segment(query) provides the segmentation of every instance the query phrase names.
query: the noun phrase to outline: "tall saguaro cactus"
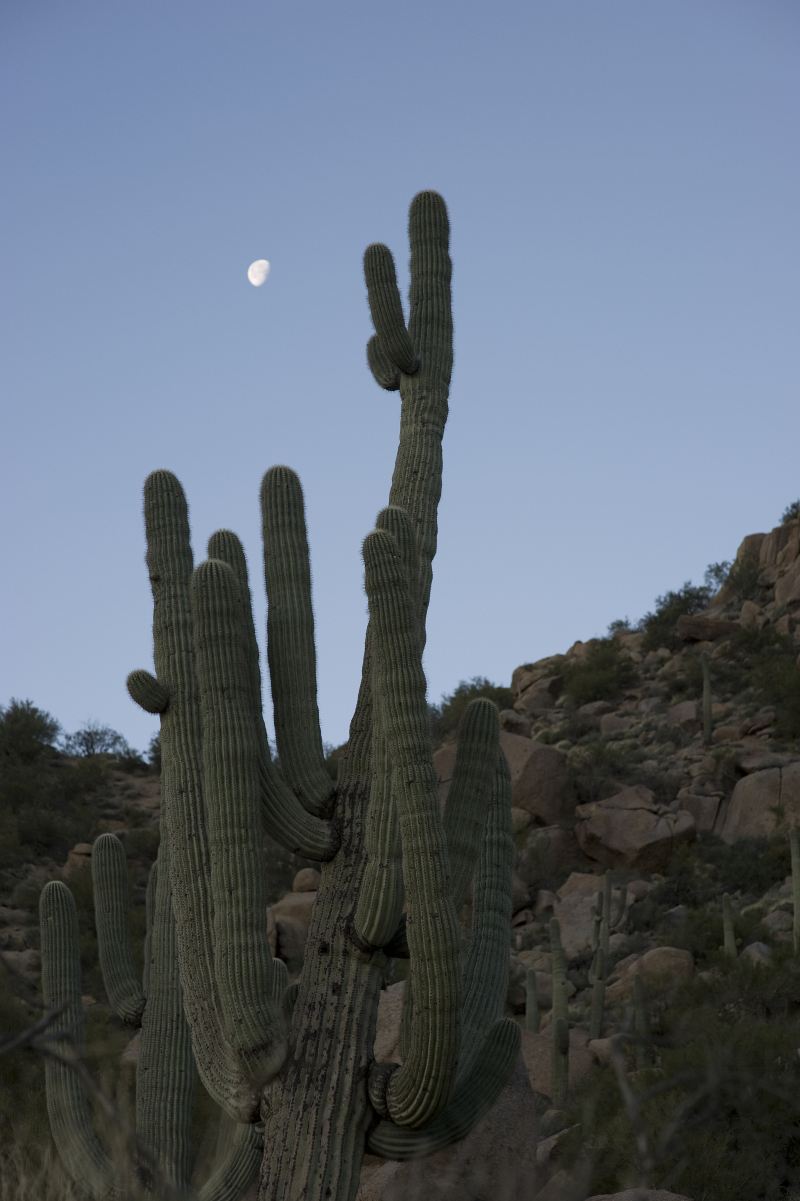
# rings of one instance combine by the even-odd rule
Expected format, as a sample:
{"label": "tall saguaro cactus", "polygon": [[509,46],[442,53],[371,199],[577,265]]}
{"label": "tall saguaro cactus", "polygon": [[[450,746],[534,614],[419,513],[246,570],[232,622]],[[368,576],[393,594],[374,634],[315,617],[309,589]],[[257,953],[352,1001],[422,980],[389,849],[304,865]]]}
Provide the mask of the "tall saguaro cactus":
{"label": "tall saguaro cactus", "polygon": [[[269,667],[279,765],[271,759],[262,713],[261,680],[244,553],[234,534],[221,530],[209,541],[208,560],[194,569],[184,491],[172,473],[156,470],[145,483],[147,558],[152,587],[155,672],[134,671],[127,682],[134,700],[161,718],[162,818],[183,1006],[199,1077],[228,1115],[246,1126],[262,1120],[264,1135],[259,1201],[353,1201],[364,1149],[398,1160],[425,1154],[462,1137],[497,1098],[519,1052],[519,1029],[504,1013],[511,907],[510,780],[499,745],[497,709],[487,700],[473,701],[463,722],[446,814],[440,815],[422,668],[442,474],[442,445],[452,364],[449,223],[442,197],[425,191],[411,202],[411,310],[406,324],[391,254],[384,245],[370,245],[363,260],[374,331],[366,352],[376,382],[400,396],[400,438],[388,503],[362,547],[369,612],[360,689],[336,785],[325,770],[316,698],[316,664],[304,503],[298,478],[283,465],[267,471],[261,489]],[[282,1005],[266,938],[263,835],[323,865],[301,975]],[[409,958],[402,1063],[376,1064],[373,1054],[378,996],[388,958]],[[465,949],[457,915],[473,880],[473,928]],[[132,990],[122,967],[113,983],[126,998]]]}

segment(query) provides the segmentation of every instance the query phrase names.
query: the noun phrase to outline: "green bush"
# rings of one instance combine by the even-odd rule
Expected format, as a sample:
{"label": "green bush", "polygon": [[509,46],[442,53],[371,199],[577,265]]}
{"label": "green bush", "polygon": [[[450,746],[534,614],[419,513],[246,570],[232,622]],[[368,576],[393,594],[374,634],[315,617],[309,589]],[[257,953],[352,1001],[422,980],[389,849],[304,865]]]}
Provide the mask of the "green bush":
{"label": "green bush", "polygon": [[689,981],[658,1005],[655,1066],[627,1074],[642,1124],[639,1143],[612,1069],[606,1066],[591,1074],[572,1092],[570,1119],[584,1124],[563,1138],[558,1159],[568,1163],[587,1151],[593,1163],[590,1192],[614,1192],[642,1180],[641,1141],[643,1135],[655,1161],[646,1181],[648,1186],[683,1193],[699,1201],[788,1201],[787,1188],[800,1186],[800,1113],[797,1100],[800,1089],[800,1063],[796,1050],[800,1037],[800,974],[797,963],[787,956],[773,968],[755,967],[739,960],[728,965],[720,982],[712,989],[703,981]]}
{"label": "green bush", "polygon": [[609,796],[626,783],[630,783],[635,764],[629,753],[620,750],[614,743],[595,736],[569,755],[569,776],[579,804],[594,802]]}
{"label": "green bush", "polygon": [[563,671],[563,693],[577,706],[599,700],[616,700],[628,688],[632,686],[636,678],[636,670],[631,660],[622,654],[619,642],[612,638],[597,641],[590,646],[584,658],[565,667]]}
{"label": "green bush", "polygon": [[712,594],[712,588],[707,585],[693,586],[690,581],[686,581],[680,590],[668,592],[662,596],[657,597],[655,611],[646,613],[639,623],[639,628],[644,634],[642,649],[648,651],[663,647],[672,650],[678,649],[681,644],[676,631],[677,621],[680,616],[696,613],[706,609]]}
{"label": "green bush", "polygon": [[781,518],[781,523],[785,524],[800,517],[800,498],[790,503],[785,509]]}
{"label": "green bush", "polygon": [[443,695],[439,705],[429,705],[429,712],[432,738],[435,745],[455,735],[466,707],[474,698],[485,697],[494,702],[500,710],[512,707],[513,695],[510,688],[497,685],[483,677],[474,677],[468,681],[462,681],[450,695]]}
{"label": "green bush", "polygon": [[8,706],[0,707],[0,761],[4,766],[13,763],[29,764],[44,758],[49,759],[53,757],[56,740],[60,732],[59,723],[47,712],[39,709],[29,700],[21,701],[13,697]]}

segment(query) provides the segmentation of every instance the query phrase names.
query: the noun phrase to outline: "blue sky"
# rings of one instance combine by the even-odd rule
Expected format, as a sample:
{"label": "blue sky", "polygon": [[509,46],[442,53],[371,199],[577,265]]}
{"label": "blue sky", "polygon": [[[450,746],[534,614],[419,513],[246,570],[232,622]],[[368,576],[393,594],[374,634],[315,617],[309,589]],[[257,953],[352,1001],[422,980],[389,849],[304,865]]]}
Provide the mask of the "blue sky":
{"label": "blue sky", "polygon": [[[639,618],[661,594],[733,555],[744,534],[771,528],[800,490],[797,443],[800,157],[798,152],[800,10],[794,0],[468,2],[212,3],[208,0],[7,2],[0,13],[0,112],[4,185],[0,197],[0,322],[8,337],[2,360],[2,595],[0,703],[27,696],[72,730],[94,717],[143,748],[157,725],[133,706],[123,684],[129,669],[151,665],[150,596],[144,561],[141,486],[150,469],[170,467],[187,488],[197,561],[214,528],[235,528],[247,548],[263,649],[264,611],[257,496],[263,470],[280,461],[297,469],[305,486],[314,579],[323,738],[344,741],[356,692],[366,611],[359,546],[387,495],[398,423],[397,396],[379,391],[364,364],[369,322],[360,259],[368,242],[387,241],[407,289],[406,208],[416,191],[435,187],[447,199],[452,226],[455,362],[425,667],[432,701],[475,674],[508,684],[513,668],[603,632],[615,617]],[[247,284],[246,266],[265,256],[273,271],[261,290]]]}

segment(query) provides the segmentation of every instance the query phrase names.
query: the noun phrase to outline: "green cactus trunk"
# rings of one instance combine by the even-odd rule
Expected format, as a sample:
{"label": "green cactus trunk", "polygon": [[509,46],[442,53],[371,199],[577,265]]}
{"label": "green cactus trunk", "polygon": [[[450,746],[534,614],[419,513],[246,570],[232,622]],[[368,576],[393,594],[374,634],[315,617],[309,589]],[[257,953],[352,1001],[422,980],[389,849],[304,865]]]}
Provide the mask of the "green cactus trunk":
{"label": "green cactus trunk", "polygon": [[[198,1192],[200,1201],[235,1201],[252,1177],[263,1148],[259,1201],[354,1201],[364,1150],[399,1160],[430,1153],[464,1136],[496,1100],[519,1052],[520,1029],[502,1014],[507,981],[513,851],[509,769],[499,748],[499,715],[491,701],[474,700],[465,712],[445,816],[440,811],[422,667],[452,355],[448,218],[440,196],[421,192],[410,207],[411,313],[406,330],[391,255],[384,246],[371,246],[364,257],[368,296],[376,331],[367,358],[380,385],[401,395],[400,438],[389,502],[363,546],[369,618],[360,691],[336,785],[326,772],[319,726],[310,573],[302,492],[296,475],[282,465],[267,471],[262,486],[264,560],[268,602],[268,651],[279,765],[271,759],[263,718],[260,674],[244,552],[235,536],[225,529],[211,536],[208,560],[194,569],[186,499],[175,476],[156,470],[144,485],[147,558],[152,588],[155,674],[137,669],[127,679],[132,699],[161,718],[162,779],[160,864],[148,891],[149,928],[144,981],[138,987],[125,928],[124,853],[116,840],[99,839],[95,865],[103,968],[110,996],[123,1019],[143,1024],[136,1118],[153,1187],[188,1187],[189,1119],[195,1072],[239,1133],[227,1140],[227,1154]],[[300,978],[287,988],[287,968],[270,954],[265,921],[265,840],[323,865]],[[86,1121],[86,1101],[62,1073],[51,1073],[50,1102],[69,1166],[86,1165],[97,1197],[112,1186],[111,1166]],[[45,978],[54,998],[70,999],[79,1036],[77,952],[68,889],[51,886],[43,907]],[[378,1064],[373,1055],[378,997],[390,958],[409,959],[402,1063]],[[473,878],[473,926],[465,949],[457,916]]]}

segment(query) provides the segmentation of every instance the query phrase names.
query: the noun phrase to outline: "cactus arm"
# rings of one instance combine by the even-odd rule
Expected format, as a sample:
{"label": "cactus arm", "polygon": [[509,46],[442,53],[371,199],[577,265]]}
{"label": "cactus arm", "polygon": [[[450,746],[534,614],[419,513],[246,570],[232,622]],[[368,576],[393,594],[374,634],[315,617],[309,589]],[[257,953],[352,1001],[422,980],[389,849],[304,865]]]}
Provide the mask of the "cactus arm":
{"label": "cactus arm", "polygon": [[410,951],[410,975],[415,1001],[413,1040],[405,1063],[391,1075],[386,1093],[387,1116],[400,1125],[420,1126],[431,1120],[447,1103],[457,1067],[460,1026],[460,933],[449,889],[446,844],[432,762],[416,612],[407,590],[402,563],[394,538],[385,531],[373,531],[364,541],[365,578],[374,638],[377,683],[386,709],[386,731],[402,840],[404,881],[408,903],[407,935]]}
{"label": "cactus arm", "polygon": [[156,677],[169,696],[169,704],[161,716],[162,770],[162,836],[170,845],[169,867],[184,1009],[191,1031],[194,1056],[203,1082],[210,1095],[234,1117],[240,1116],[244,1081],[223,1038],[213,956],[213,913],[210,886],[210,862],[201,777],[202,763],[200,718],[193,662],[193,639],[190,598],[192,558],[186,500],[178,479],[168,471],[153,471],[145,483],[144,502],[148,565],[154,601],[153,630]]}
{"label": "cactus arm", "polygon": [[[386,714],[379,690],[373,687],[370,796],[365,825],[364,841],[366,860],[353,919],[354,931],[363,944],[381,948],[393,939],[401,920],[404,897],[402,850],[396,805],[392,790],[392,775],[385,729]],[[386,507],[376,518],[376,528],[388,532],[395,539],[412,607],[416,604],[417,586],[417,552],[414,528],[407,514],[397,507]],[[366,641],[371,646],[373,634],[369,626]],[[370,654],[370,662],[374,664],[374,655]]]}
{"label": "cactus arm", "polygon": [[[284,783],[271,761],[268,738],[264,721],[258,646],[253,618],[251,596],[244,550],[238,537],[229,530],[219,530],[208,540],[209,559],[219,559],[230,567],[238,583],[241,600],[241,619],[246,648],[247,669],[250,682],[250,703],[252,718],[255,724],[259,757],[260,799],[263,806],[263,820],[270,838],[281,847],[316,860],[325,861],[335,853],[338,842],[331,824],[309,814],[298,798]],[[267,852],[276,850],[268,846]]]}
{"label": "cactus arm", "polygon": [[222,1156],[209,1177],[198,1190],[198,1201],[241,1201],[256,1178],[263,1154],[263,1132],[261,1127],[238,1124],[233,1130]]}
{"label": "cactus arm", "polygon": [[262,754],[269,757],[269,742],[263,717],[262,683],[259,662],[258,644],[253,617],[252,599],[244,550],[239,537],[230,530],[222,529],[213,533],[208,542],[207,552],[208,558],[222,561],[230,568],[237,582],[241,605],[241,627],[246,646],[246,667],[249,683],[251,711],[258,727],[259,747]]}
{"label": "cactus arm", "polygon": [[167,689],[149,672],[143,669],[134,669],[127,678],[127,688],[132,699],[144,710],[152,714],[160,714],[166,711],[169,701],[169,694]]}
{"label": "cactus arm", "polygon": [[127,921],[128,903],[127,865],[124,847],[114,834],[104,833],[95,840],[91,860],[95,918],[100,966],[109,1002],[122,1021],[138,1026],[144,1009],[145,999],[134,963]]}
{"label": "cactus arm", "polygon": [[569,1033],[566,982],[566,962],[560,935],[559,920],[552,918],[549,926],[552,963],[552,1015],[551,1019],[552,1033],[552,1100],[557,1107],[565,1104],[568,1087]]}
{"label": "cactus arm", "polygon": [[[64,1035],[54,1043],[54,1052],[69,1058],[80,1057],[84,1049],[84,1020],[81,997],[78,919],[73,897],[66,885],[59,881],[49,881],[42,890],[39,908],[41,941],[42,987],[45,1007],[50,1010],[64,1010],[57,1020],[57,1029]],[[96,1198],[105,1198],[112,1191],[113,1176],[112,1165],[92,1127],[91,1111],[82,1080],[69,1064],[47,1056],[45,1063],[47,1109],[54,1142],[69,1177]]]}
{"label": "cactus arm", "polygon": [[601,1035],[604,1015],[607,962],[601,947],[598,948],[595,960],[596,965],[592,985],[590,1020],[590,1028],[589,1033],[591,1039],[598,1039]]}
{"label": "cactus arm", "polygon": [[404,508],[414,523],[417,534],[420,560],[420,613],[423,624],[428,607],[437,539],[437,510],[441,492],[442,466],[442,438],[448,411],[448,395],[452,366],[451,262],[449,255],[449,221],[444,201],[436,192],[420,192],[412,201],[409,216],[409,234],[411,250],[409,336],[422,365],[415,374],[401,376],[400,392],[402,400],[399,444],[390,493],[390,504]]}
{"label": "cactus arm", "polygon": [[302,490],[297,475],[287,467],[277,466],[267,471],[262,480],[261,496],[264,567],[268,604],[268,658],[274,713],[276,739],[282,774],[309,813],[322,814],[327,811],[335,787],[325,767],[317,701],[316,664],[309,556]]}
{"label": "cactus arm", "polygon": [[474,889],[472,931],[464,969],[464,993],[462,1050],[458,1073],[459,1082],[469,1073],[475,1054],[487,1029],[501,1016],[508,982],[509,956],[509,935],[512,903],[511,882],[514,851],[511,824],[511,789],[509,768],[503,753],[498,749],[495,760],[491,796],[486,816],[484,832]]}
{"label": "cactus arm", "polygon": [[163,1181],[180,1190],[188,1189],[191,1174],[192,1152],[191,1128],[193,1099],[197,1074],[192,1052],[190,1031],[184,1015],[178,970],[174,923],[167,860],[167,843],[162,839],[157,860],[151,869],[148,885],[149,914],[145,950],[145,967],[148,986],[147,1001],[142,1021],[141,1045],[136,1080],[136,1133],[157,1164]]}
{"label": "cactus arm", "polygon": [[[443,197],[431,191],[418,193],[412,201],[409,214],[409,235],[411,247],[411,275],[409,336],[421,366],[415,374],[398,377],[401,400],[400,433],[388,504],[405,510],[416,532],[419,561],[417,572],[421,647],[425,645],[425,619],[429,600],[437,536],[437,512],[442,480],[442,439],[448,413],[448,395],[453,359],[453,331],[450,284],[452,269],[449,253],[449,220]],[[370,673],[370,649],[367,641],[357,702],[350,728],[350,747],[345,768],[354,779],[369,771],[369,725],[371,716]],[[383,388],[397,386],[393,381],[376,377]],[[374,349],[367,352],[371,367],[375,359]]]}
{"label": "cactus arm", "polygon": [[447,842],[451,894],[457,914],[464,905],[480,853],[499,750],[499,721],[497,707],[486,698],[477,698],[467,706],[459,729],[455,763],[444,815],[444,825]]}
{"label": "cactus arm", "polygon": [[408,1160],[431,1154],[463,1138],[494,1105],[507,1082],[519,1054],[521,1034],[514,1020],[504,1018],[494,1024],[485,1037],[469,1074],[444,1110],[426,1126],[418,1129],[402,1128],[387,1120],[379,1121],[368,1135],[367,1149],[370,1153],[394,1160]]}
{"label": "cactus arm", "polygon": [[299,855],[320,862],[325,862],[333,858],[339,846],[339,836],[332,822],[309,813],[301,804],[270,760],[262,755],[258,770],[262,818],[267,833],[283,847]]}
{"label": "cactus arm", "polygon": [[378,347],[383,356],[399,372],[412,376],[418,370],[419,364],[405,321],[396,278],[394,259],[388,247],[379,242],[367,247],[364,256],[364,272],[367,288],[369,306],[377,337]]}
{"label": "cactus arm", "polygon": [[206,820],[211,866],[214,923],[213,948],[215,973],[225,1037],[253,1090],[252,1110],[256,1113],[261,1090],[282,1065],[287,1048],[282,1012],[272,998],[272,962],[263,915],[267,908],[259,800],[260,731],[252,709],[252,692],[240,588],[232,570],[222,561],[208,560],[196,569],[191,587],[195,637],[195,657],[201,713]]}
{"label": "cactus arm", "polygon": [[367,362],[371,372],[377,383],[386,391],[397,391],[400,386],[400,373],[383,349],[377,335],[372,335],[367,344]]}

